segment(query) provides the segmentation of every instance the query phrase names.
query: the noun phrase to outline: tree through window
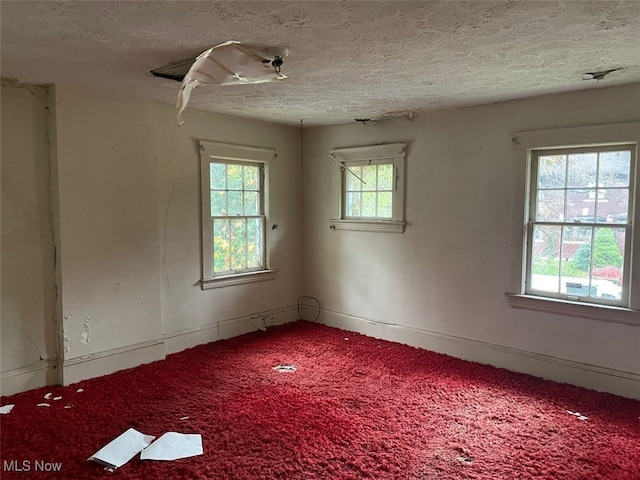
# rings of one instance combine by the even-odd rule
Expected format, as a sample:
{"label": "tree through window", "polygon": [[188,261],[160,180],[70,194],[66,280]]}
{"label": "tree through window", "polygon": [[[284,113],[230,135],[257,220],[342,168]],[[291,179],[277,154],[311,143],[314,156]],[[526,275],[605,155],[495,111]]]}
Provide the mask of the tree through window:
{"label": "tree through window", "polygon": [[274,150],[246,146],[200,141],[201,154],[202,242],[202,286],[206,289],[273,278],[274,270],[269,270],[269,249],[267,233],[267,189],[269,163],[276,155]]}

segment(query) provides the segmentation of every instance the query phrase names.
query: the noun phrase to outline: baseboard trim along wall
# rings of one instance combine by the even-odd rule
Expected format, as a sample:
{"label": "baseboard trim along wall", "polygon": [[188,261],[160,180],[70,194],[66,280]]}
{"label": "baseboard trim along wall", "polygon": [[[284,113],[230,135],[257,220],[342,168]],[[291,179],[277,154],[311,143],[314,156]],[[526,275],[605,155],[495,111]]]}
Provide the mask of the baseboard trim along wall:
{"label": "baseboard trim along wall", "polygon": [[37,361],[37,363],[6,371],[0,373],[0,395],[6,396],[47,385],[54,385],[59,383],[58,359],[54,358]]}
{"label": "baseboard trim along wall", "polygon": [[296,321],[298,317],[297,304],[218,321],[196,327],[163,334],[162,338],[153,339],[143,342],[69,359],[63,360],[61,369],[57,359],[46,359],[34,364],[6,371],[0,373],[0,395],[11,395],[47,385],[68,385],[88,379],[105,375],[155,361],[164,359],[167,354],[178,352],[197,345],[230,338],[261,329]]}
{"label": "baseboard trim along wall", "polygon": [[65,386],[90,378],[98,377],[158,360],[164,359],[164,345],[162,339],[153,339],[147,341],[70,359],[65,359],[63,363],[62,382]]}
{"label": "baseboard trim along wall", "polygon": [[165,346],[165,354],[175,353],[201,344],[234,337],[261,329],[292,322],[298,319],[297,305],[291,305],[270,310],[213,322],[203,325],[163,334],[163,338]]}
{"label": "baseboard trim along wall", "polygon": [[563,383],[567,383],[599,391],[607,392],[626,397],[640,399],[640,375],[632,372],[627,372],[518,349],[495,344],[458,337],[412,327],[395,325],[355,316],[332,310],[323,309],[320,322],[327,325],[377,338],[405,344],[415,347],[446,354],[462,359],[495,366]]}

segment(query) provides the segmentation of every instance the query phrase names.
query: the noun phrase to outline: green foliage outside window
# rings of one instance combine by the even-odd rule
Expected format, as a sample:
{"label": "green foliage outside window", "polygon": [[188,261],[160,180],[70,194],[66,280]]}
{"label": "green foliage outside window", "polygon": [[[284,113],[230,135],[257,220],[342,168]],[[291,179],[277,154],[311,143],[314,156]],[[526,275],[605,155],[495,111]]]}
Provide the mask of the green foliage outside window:
{"label": "green foliage outside window", "polygon": [[393,176],[394,168],[392,164],[375,164],[371,165],[361,165],[349,167],[346,173],[346,216],[354,218],[384,218],[391,219],[393,211]]}
{"label": "green foliage outside window", "polygon": [[[608,228],[598,228],[594,237],[593,256],[593,269],[607,267],[622,267],[623,257],[617,243],[612,229]],[[587,243],[579,247],[572,258],[576,266],[581,269],[588,272],[590,267],[591,255],[591,245]]]}
{"label": "green foliage outside window", "polygon": [[264,219],[260,202],[260,167],[254,164],[210,163],[210,193],[211,215],[213,219],[213,273],[240,271],[263,267],[263,243]]}

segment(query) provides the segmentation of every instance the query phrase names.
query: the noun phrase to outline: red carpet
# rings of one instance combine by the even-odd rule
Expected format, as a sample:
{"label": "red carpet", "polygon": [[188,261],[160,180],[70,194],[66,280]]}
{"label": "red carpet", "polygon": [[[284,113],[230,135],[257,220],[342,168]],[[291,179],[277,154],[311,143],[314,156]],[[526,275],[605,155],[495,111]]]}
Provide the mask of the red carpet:
{"label": "red carpet", "polygon": [[[1,399],[3,404],[16,403],[12,412],[1,416],[2,479],[58,478],[71,479],[107,478],[130,479],[487,479],[640,480],[640,402],[471,363],[306,322],[300,322],[202,346],[170,356],[167,360],[66,387],[44,388]],[[132,461],[110,474],[86,458],[130,427],[157,437],[167,431],[203,434],[204,455],[171,462]],[[34,472],[36,461],[61,463],[61,473]],[[30,472],[6,472],[7,461],[29,462]],[[278,373],[271,368],[279,364],[294,364],[299,368],[294,373]],[[48,400],[50,407],[36,407],[48,391],[62,400]],[[582,420],[566,411],[578,412],[589,419]]]}

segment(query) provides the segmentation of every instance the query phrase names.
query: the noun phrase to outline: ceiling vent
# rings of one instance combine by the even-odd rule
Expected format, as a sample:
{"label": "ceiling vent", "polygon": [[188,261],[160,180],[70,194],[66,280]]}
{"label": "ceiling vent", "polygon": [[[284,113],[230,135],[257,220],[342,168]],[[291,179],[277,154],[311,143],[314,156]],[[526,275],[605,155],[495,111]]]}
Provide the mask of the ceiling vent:
{"label": "ceiling vent", "polygon": [[182,82],[189,70],[196,60],[196,56],[179,61],[173,62],[161,67],[151,70],[150,73],[157,77],[165,78],[177,81]]}
{"label": "ceiling vent", "polygon": [[228,41],[208,49],[195,58],[175,62],[151,71],[153,75],[182,82],[177,98],[178,118],[178,124],[181,124],[181,115],[188,103],[192,92],[198,85],[241,85],[262,83],[282,80],[289,78],[280,71],[284,62],[283,57],[287,55],[286,49],[275,48],[261,49],[244,46],[238,41]]}

